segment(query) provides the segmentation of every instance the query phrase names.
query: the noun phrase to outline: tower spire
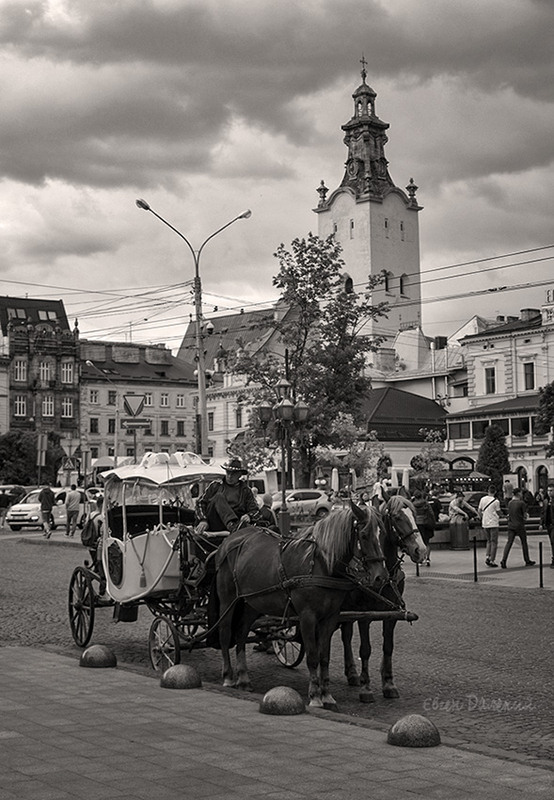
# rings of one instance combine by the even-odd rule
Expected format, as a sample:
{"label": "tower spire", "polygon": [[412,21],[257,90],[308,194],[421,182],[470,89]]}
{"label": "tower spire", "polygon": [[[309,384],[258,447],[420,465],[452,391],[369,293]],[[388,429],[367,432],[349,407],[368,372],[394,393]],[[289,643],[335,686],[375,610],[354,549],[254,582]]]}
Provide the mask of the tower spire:
{"label": "tower spire", "polygon": [[362,59],[361,57],[360,62],[362,65],[361,76],[364,84],[366,83],[366,79],[367,75],[366,67],[368,62],[365,59],[365,54],[362,54]]}

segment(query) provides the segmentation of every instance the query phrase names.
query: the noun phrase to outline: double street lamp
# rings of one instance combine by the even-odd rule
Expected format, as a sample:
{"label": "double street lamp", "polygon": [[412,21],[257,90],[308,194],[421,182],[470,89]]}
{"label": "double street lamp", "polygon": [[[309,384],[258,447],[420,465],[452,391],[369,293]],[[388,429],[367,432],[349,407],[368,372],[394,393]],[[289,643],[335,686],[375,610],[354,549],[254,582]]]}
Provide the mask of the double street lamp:
{"label": "double street lamp", "polygon": [[208,236],[196,251],[193,247],[187,237],[151,208],[149,204],[143,199],[136,199],[137,208],[150,212],[185,241],[193,257],[195,270],[194,285],[196,357],[197,369],[198,401],[197,428],[197,453],[205,460],[209,458],[208,449],[208,436],[205,356],[202,331],[203,326],[202,305],[202,289],[200,275],[200,256],[206,244],[218,234],[240,219],[247,219],[251,217],[252,212],[248,210],[237,216]]}
{"label": "double street lamp", "polygon": [[290,451],[291,441],[291,434],[295,428],[305,423],[309,412],[309,406],[302,401],[293,402],[290,397],[291,384],[287,379],[281,379],[276,386],[279,402],[273,406],[267,402],[263,402],[258,405],[258,412],[261,424],[265,430],[270,422],[274,422],[281,449],[281,504],[279,516],[279,525],[282,535],[290,535],[290,514],[286,502],[287,476],[289,472],[287,468],[287,457]]}

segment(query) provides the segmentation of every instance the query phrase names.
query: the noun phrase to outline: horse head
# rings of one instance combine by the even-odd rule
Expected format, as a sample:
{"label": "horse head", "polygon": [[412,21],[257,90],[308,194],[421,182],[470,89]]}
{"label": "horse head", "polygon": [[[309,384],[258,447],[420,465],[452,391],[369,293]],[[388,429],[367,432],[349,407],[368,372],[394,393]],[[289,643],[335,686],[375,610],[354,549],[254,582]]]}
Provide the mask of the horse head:
{"label": "horse head", "polygon": [[364,510],[351,501],[350,506],[354,519],[354,525],[356,530],[358,545],[358,557],[368,578],[369,585],[377,591],[381,590],[388,580],[389,576],[385,563],[384,555],[379,541],[380,519],[378,514],[372,507],[368,507]]}
{"label": "horse head", "polygon": [[408,554],[414,563],[421,563],[425,560],[428,550],[423,540],[415,520],[415,509],[410,500],[399,495],[395,495],[388,500],[382,510],[385,532],[387,537],[392,540],[396,549]]}

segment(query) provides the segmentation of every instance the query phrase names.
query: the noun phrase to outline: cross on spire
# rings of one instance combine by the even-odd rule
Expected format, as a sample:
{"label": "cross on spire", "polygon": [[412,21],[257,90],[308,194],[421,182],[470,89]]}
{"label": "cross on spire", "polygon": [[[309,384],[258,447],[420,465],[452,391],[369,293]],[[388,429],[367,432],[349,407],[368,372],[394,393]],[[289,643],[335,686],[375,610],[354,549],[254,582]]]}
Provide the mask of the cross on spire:
{"label": "cross on spire", "polygon": [[362,59],[361,57],[360,62],[362,65],[361,75],[364,82],[365,84],[365,80],[367,76],[367,74],[366,67],[368,62],[365,60],[365,56],[366,55],[362,54]]}

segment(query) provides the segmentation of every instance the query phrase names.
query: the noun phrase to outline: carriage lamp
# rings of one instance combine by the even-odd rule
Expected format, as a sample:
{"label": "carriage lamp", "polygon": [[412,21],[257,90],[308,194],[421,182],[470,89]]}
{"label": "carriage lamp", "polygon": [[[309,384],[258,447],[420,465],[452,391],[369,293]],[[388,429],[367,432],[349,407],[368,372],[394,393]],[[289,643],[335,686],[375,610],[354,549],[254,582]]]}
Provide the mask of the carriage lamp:
{"label": "carriage lamp", "polygon": [[[202,288],[200,274],[200,257],[204,247],[213,238],[238,220],[251,218],[252,213],[249,209],[234,218],[219,228],[205,239],[198,249],[194,249],[186,236],[155,211],[144,199],[137,199],[136,204],[139,209],[150,212],[175,233],[185,242],[189,249],[193,258],[195,271],[194,284],[195,325],[196,354],[195,359],[197,363],[198,409],[196,425],[197,433],[197,452],[205,460],[209,458],[208,447],[208,434],[205,355],[202,330],[204,322],[202,314]],[[213,333],[213,325],[208,323],[207,331],[210,335],[210,326]]]}
{"label": "carriage lamp", "polygon": [[301,425],[306,422],[309,411],[308,405],[300,400],[295,403],[289,397],[291,386],[290,382],[283,378],[277,384],[275,388],[280,398],[279,402],[273,405],[265,401],[261,402],[257,408],[260,422],[264,430],[271,421],[276,422],[277,438],[281,446],[281,507],[279,513],[279,525],[282,535],[290,535],[290,514],[288,510],[286,500],[287,478],[287,455],[289,451],[291,428]]}

